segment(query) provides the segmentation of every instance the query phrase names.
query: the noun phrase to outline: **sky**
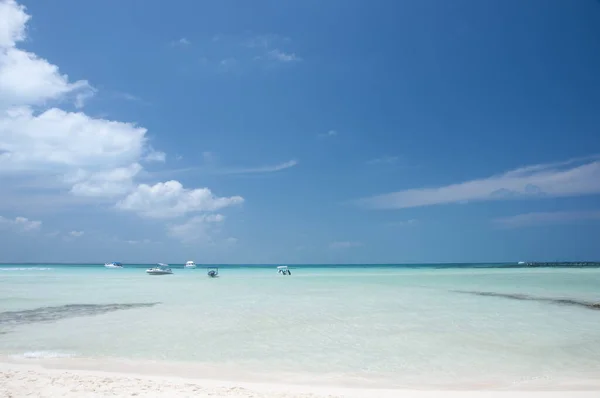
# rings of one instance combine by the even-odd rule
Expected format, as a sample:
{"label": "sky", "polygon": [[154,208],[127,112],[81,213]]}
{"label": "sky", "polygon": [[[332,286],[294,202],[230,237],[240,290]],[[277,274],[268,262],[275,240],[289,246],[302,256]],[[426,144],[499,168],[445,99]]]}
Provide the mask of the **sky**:
{"label": "sky", "polygon": [[0,0],[0,262],[182,262],[251,264],[260,263],[390,263],[600,260],[600,1],[526,0],[319,1],[233,0],[147,0],[86,2],[78,0]]}

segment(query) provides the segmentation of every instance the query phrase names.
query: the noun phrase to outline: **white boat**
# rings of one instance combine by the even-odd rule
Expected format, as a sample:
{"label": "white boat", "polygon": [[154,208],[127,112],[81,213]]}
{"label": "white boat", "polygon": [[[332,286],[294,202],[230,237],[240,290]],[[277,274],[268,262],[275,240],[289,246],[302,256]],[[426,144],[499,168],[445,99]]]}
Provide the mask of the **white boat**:
{"label": "white boat", "polygon": [[279,266],[277,267],[278,273],[285,275],[291,275],[291,271],[289,270],[288,266]]}
{"label": "white boat", "polygon": [[118,262],[113,262],[109,263],[105,263],[104,265],[107,269],[108,268],[118,269],[123,268],[123,267],[122,263]]}
{"label": "white boat", "polygon": [[519,261],[518,264],[519,265],[524,265],[527,263],[523,261]]}
{"label": "white boat", "polygon": [[187,261],[184,267],[185,268],[196,268],[196,265],[194,261]]}
{"label": "white boat", "polygon": [[146,270],[146,273],[150,275],[166,275],[173,274],[172,270],[170,268],[167,264],[162,263],[158,263],[157,266]]}

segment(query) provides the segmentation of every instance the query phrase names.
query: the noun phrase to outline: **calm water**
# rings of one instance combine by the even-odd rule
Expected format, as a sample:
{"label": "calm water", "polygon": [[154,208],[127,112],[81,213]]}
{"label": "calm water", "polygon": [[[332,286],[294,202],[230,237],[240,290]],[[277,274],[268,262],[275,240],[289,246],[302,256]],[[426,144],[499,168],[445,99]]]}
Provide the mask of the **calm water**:
{"label": "calm water", "polygon": [[101,266],[0,265],[0,355],[25,358],[67,357],[182,362],[219,370],[224,377],[250,371],[256,374],[295,374],[327,380],[350,380],[367,385],[372,382],[387,386],[459,385],[484,383],[501,387],[542,380],[550,384],[564,380],[600,379],[600,311],[589,304],[600,302],[600,269],[544,269],[444,267],[292,267],[292,276],[277,275],[274,267],[221,267],[219,279],[207,278],[205,269],[174,269],[174,276],[147,276],[142,268],[106,269]]}

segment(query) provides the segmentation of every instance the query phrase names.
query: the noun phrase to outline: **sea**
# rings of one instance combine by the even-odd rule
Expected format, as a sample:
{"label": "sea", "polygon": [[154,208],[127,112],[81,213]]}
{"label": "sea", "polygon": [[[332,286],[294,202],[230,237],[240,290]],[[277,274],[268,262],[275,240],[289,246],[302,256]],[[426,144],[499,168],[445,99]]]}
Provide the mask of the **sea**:
{"label": "sea", "polygon": [[600,380],[600,267],[524,267],[502,264],[364,265],[290,265],[291,275],[277,274],[276,265],[246,266],[219,265],[219,277],[209,278],[204,264],[195,269],[183,269],[183,265],[171,265],[174,275],[152,276],[144,272],[149,265],[124,265],[124,269],[107,269],[101,264],[0,264],[0,359],[8,361],[94,369],[147,370],[216,379],[390,388],[449,389],[476,388],[505,389],[540,388],[586,388],[586,383]]}

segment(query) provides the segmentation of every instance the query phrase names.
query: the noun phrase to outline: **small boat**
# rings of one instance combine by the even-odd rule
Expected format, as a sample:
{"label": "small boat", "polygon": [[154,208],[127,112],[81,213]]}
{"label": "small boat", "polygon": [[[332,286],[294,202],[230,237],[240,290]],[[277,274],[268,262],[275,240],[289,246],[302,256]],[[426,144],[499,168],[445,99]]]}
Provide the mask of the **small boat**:
{"label": "small boat", "polygon": [[185,265],[184,264],[184,268],[188,268],[191,269],[196,268],[196,265],[194,261],[187,261]]}
{"label": "small boat", "polygon": [[107,269],[108,268],[118,269],[123,268],[123,267],[122,263],[118,262],[113,262],[109,263],[105,263],[104,265]]}
{"label": "small boat", "polygon": [[166,275],[173,274],[172,270],[170,268],[167,264],[162,263],[158,263],[157,266],[146,270],[146,273],[150,275]]}
{"label": "small boat", "polygon": [[291,271],[289,270],[288,266],[279,266],[277,267],[278,273],[285,275],[291,275]]}
{"label": "small boat", "polygon": [[218,276],[218,268],[216,267],[208,267],[207,270],[208,270],[207,273],[208,276],[214,278]]}

